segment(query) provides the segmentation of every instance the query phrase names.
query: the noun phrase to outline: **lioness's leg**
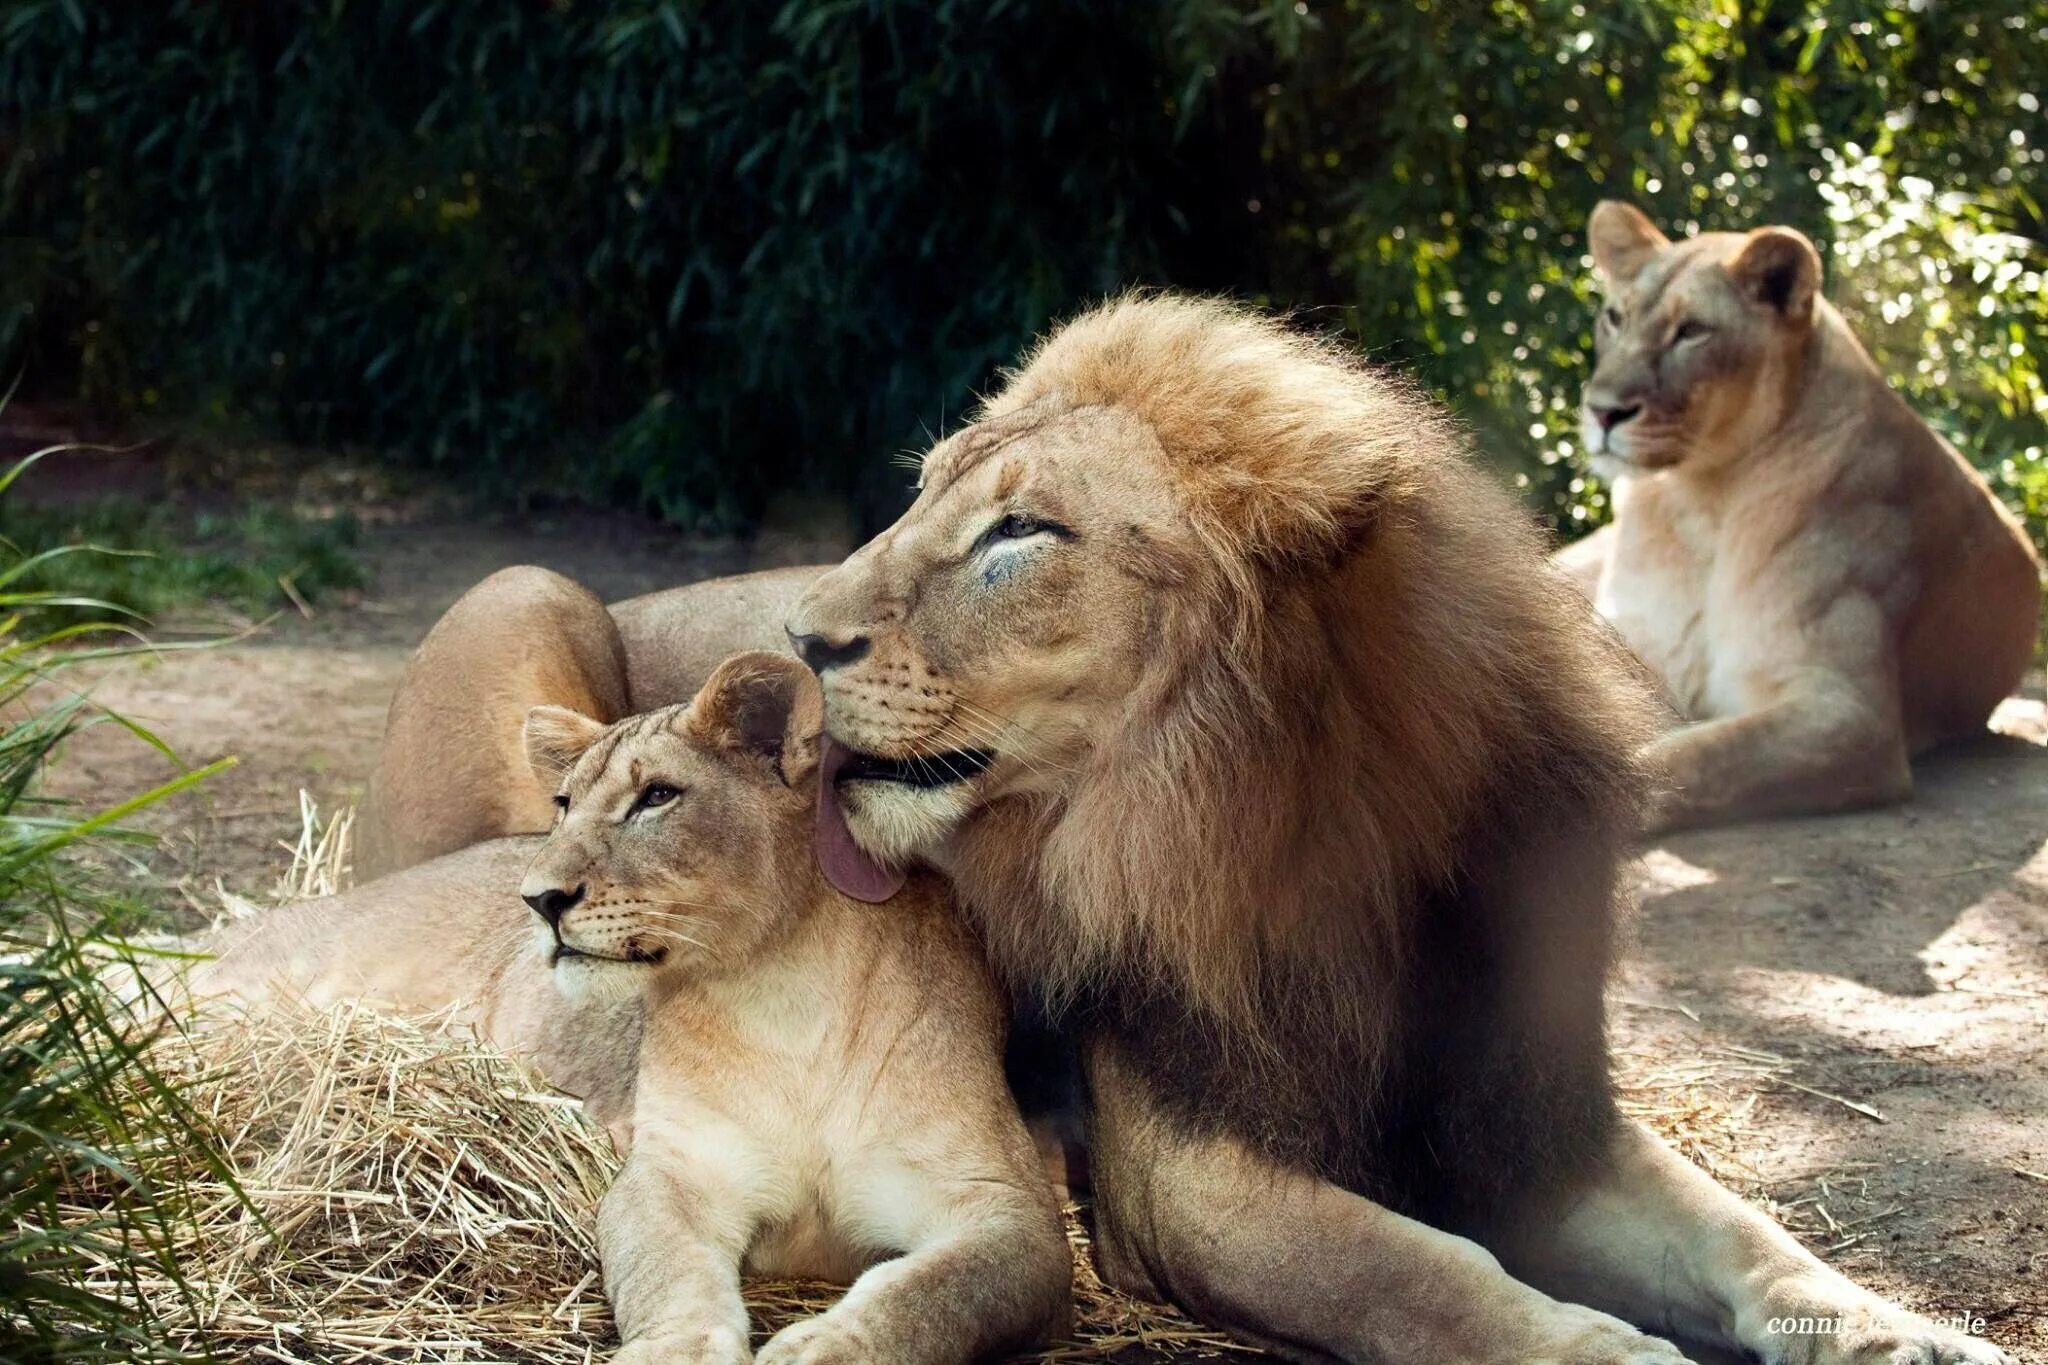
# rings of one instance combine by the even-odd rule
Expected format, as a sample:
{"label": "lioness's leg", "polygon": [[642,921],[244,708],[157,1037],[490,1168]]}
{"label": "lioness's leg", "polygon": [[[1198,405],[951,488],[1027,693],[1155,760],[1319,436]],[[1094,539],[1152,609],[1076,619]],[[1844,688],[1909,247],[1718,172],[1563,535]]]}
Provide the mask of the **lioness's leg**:
{"label": "lioness's leg", "polygon": [[648,1138],[634,1149],[599,1207],[598,1237],[605,1287],[623,1343],[617,1365],[743,1365],[752,1360],[747,1312],[741,1296],[739,1266],[753,1232],[751,1217],[726,1193],[692,1183],[693,1165],[679,1153],[660,1151],[657,1138]]}
{"label": "lioness's leg", "polygon": [[629,713],[625,656],[618,631],[604,605],[583,587],[549,570],[523,566],[495,572],[455,602],[418,647],[394,697],[359,833],[356,874],[362,881],[492,837],[547,830],[552,820],[551,795],[536,784],[523,750],[524,715],[534,704],[558,704],[607,722]]}
{"label": "lioness's leg", "polygon": [[1936,1326],[1861,1289],[1805,1251],[1791,1236],[1635,1124],[1619,1128],[1610,1162],[1563,1207],[1538,1206],[1502,1242],[1503,1253],[1515,1270],[1555,1293],[1659,1330],[1748,1351],[1770,1365],[1988,1365],[2008,1358],[1990,1343]]}
{"label": "lioness's leg", "polygon": [[1553,552],[1551,562],[1565,573],[1589,599],[1594,597],[1608,561],[1612,554],[1616,534],[1615,527],[1611,524],[1602,527],[1590,534]]}
{"label": "lioness's leg", "polygon": [[830,1311],[781,1330],[761,1351],[756,1365],[807,1365],[811,1362],[889,1362],[893,1365],[960,1365],[1041,1340],[1063,1320],[1071,1285],[1071,1255],[1043,1189],[976,1188],[964,1182],[952,1192],[946,1218],[906,1254],[866,1270]]}
{"label": "lioness's leg", "polygon": [[1430,1228],[1312,1176],[1271,1165],[1231,1140],[1186,1134],[1148,1101],[1143,1079],[1099,1046],[1090,1048],[1091,1135],[1102,1273],[1124,1287],[1169,1298],[1204,1320],[1229,1328],[1292,1359],[1307,1361],[1620,1365],[1668,1365],[1685,1359],[1675,1348],[1601,1312],[1556,1300],[1511,1277],[1491,1254],[1473,1242]]}
{"label": "lioness's leg", "polygon": [[1668,785],[1649,816],[1650,829],[1663,830],[1769,815],[1825,812],[1903,799],[1912,787],[1906,740],[1895,709],[1829,689],[1796,693],[1759,711],[1680,727],[1652,743],[1644,756]]}

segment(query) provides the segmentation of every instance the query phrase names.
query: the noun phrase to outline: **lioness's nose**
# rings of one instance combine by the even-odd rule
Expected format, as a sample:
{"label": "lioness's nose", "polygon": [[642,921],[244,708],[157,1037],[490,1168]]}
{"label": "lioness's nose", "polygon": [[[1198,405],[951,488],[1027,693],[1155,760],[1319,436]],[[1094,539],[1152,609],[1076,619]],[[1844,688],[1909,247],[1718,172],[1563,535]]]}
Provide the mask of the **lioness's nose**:
{"label": "lioness's nose", "polygon": [[822,675],[828,668],[855,663],[867,653],[871,641],[865,635],[853,635],[841,641],[835,641],[822,634],[800,633],[787,629],[793,650],[813,672]]}
{"label": "lioness's nose", "polygon": [[588,885],[579,883],[573,890],[551,888],[537,892],[523,894],[523,900],[553,928],[559,927],[560,918],[584,899]]}

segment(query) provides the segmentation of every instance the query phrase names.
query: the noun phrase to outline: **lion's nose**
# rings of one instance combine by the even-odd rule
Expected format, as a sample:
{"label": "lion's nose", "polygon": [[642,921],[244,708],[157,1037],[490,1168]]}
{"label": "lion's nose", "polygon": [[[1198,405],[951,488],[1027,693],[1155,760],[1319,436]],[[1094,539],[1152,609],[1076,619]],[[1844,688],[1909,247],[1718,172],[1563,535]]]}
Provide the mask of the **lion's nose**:
{"label": "lion's nose", "polygon": [[579,884],[572,890],[553,888],[522,895],[523,900],[553,928],[558,928],[561,918],[584,899],[587,888],[586,884]]}
{"label": "lion's nose", "polygon": [[855,663],[867,653],[870,643],[867,636],[855,635],[841,642],[836,642],[821,634],[802,634],[786,630],[795,652],[812,671],[822,676],[830,668]]}

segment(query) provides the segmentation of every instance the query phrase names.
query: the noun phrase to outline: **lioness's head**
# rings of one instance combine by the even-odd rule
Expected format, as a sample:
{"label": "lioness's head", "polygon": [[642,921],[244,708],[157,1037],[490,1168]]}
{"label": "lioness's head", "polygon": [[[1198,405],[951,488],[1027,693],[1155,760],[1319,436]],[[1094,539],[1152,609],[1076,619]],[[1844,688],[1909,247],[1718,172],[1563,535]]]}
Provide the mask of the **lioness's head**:
{"label": "lioness's head", "polygon": [[520,893],[539,918],[540,934],[564,990],[627,985],[653,971],[703,971],[738,964],[806,901],[815,877],[809,851],[822,704],[817,683],[809,671],[787,656],[757,652],[734,656],[721,664],[692,701],[607,725],[562,707],[538,706],[528,714],[524,737],[534,773],[555,792],[557,820],[526,875]]}
{"label": "lioness's head", "polygon": [[1608,478],[1691,463],[1694,467],[1731,457],[1777,425],[1815,321],[1822,261],[1809,239],[1787,227],[1765,227],[1749,233],[1703,233],[1673,244],[1641,211],[1623,202],[1603,201],[1588,223],[1591,250],[1608,295],[1595,329],[1597,364],[1582,400],[1582,435],[1596,472]]}
{"label": "lioness's head", "polygon": [[1090,781],[1120,732],[1143,733],[1169,709],[1210,706],[1218,729],[1242,727],[1264,704],[1207,694],[1189,659],[1212,660],[1287,574],[1321,572],[1355,545],[1393,468],[1388,452],[1434,428],[1429,413],[1380,380],[1368,385],[1333,349],[1221,304],[1181,299],[1123,299],[1071,323],[1048,339],[970,426],[940,442],[924,457],[916,500],[898,522],[816,583],[786,622],[794,647],[823,679],[828,735],[822,777],[839,801],[822,809],[817,843],[826,872],[843,891],[887,895],[896,867],[917,856],[945,862],[950,836],[975,812],[998,802],[1051,809]]}

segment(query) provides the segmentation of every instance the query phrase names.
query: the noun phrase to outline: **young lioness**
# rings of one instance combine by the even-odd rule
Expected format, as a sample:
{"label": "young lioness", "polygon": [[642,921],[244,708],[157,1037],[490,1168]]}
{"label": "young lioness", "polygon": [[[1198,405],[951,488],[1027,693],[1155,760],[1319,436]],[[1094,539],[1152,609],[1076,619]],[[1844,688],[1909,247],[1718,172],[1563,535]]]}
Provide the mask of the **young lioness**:
{"label": "young lioness", "polygon": [[[728,659],[690,703],[606,725],[561,708],[537,707],[527,719],[527,751],[560,810],[549,836],[499,843],[533,852],[520,892],[538,919],[518,929],[562,992],[559,1006],[488,998],[541,984],[507,965],[494,944],[451,945],[443,993],[481,1001],[475,1016],[506,1045],[532,1052],[551,1019],[584,1029],[637,1012],[640,1032],[627,1116],[630,1153],[598,1216],[605,1281],[625,1345],[619,1360],[697,1365],[960,1362],[1038,1338],[1064,1317],[1071,1266],[1056,1207],[1001,1074],[1002,1005],[977,947],[951,916],[939,881],[917,877],[884,905],[861,904],[830,888],[810,856],[823,713],[819,684],[796,659],[758,652]],[[279,970],[320,995],[350,988],[432,1005],[416,956],[395,983],[380,980],[374,950],[408,919],[431,917],[438,894],[479,895],[434,874],[451,866],[475,872],[479,855],[465,852],[270,920],[281,940],[259,933],[220,960],[215,985],[266,986]],[[834,1309],[781,1331],[754,1357],[739,1282],[740,1270],[854,1281]],[[288,928],[297,918],[315,928],[316,950]]]}

